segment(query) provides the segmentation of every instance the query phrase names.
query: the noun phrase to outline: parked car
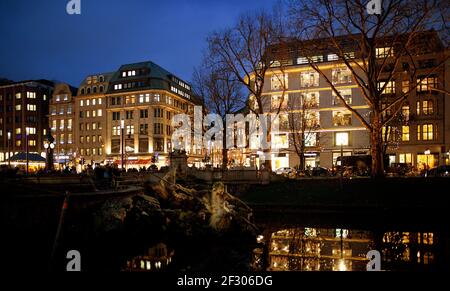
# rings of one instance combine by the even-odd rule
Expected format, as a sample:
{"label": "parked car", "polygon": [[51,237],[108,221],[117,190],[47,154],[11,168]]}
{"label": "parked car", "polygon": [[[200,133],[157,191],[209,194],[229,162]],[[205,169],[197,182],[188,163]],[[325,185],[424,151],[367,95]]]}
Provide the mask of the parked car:
{"label": "parked car", "polygon": [[450,177],[450,166],[448,165],[444,165],[428,170],[428,174],[425,170],[425,176],[432,177]]}
{"label": "parked car", "polygon": [[312,169],[312,176],[318,176],[323,177],[330,176],[330,173],[328,169],[321,167],[316,167]]}
{"label": "parked car", "polygon": [[296,171],[292,168],[288,167],[282,167],[280,168],[279,168],[274,172],[278,175],[290,174],[295,172]]}
{"label": "parked car", "polygon": [[393,176],[404,176],[412,171],[413,168],[411,163],[393,163],[388,170],[388,174],[390,174]]}

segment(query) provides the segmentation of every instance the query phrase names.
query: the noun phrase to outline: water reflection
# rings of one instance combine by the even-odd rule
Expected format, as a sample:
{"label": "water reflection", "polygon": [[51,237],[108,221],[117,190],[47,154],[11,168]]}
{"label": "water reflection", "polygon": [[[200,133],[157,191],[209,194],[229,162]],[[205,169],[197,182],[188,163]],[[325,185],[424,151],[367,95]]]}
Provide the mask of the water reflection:
{"label": "water reflection", "polygon": [[164,243],[158,243],[158,244],[148,249],[147,253],[143,255],[135,257],[129,260],[127,260],[126,265],[123,270],[126,271],[156,271],[164,269],[172,262],[172,258],[174,255],[174,251],[169,249]]}
{"label": "water reflection", "polygon": [[382,269],[389,270],[401,269],[411,264],[422,265],[432,264],[434,256],[434,233],[387,232],[377,233],[372,231],[334,228],[299,228],[283,229],[264,235],[258,235],[257,240],[259,247],[254,250],[252,266],[256,270],[283,271],[365,271],[368,260],[365,255],[371,250],[379,250],[382,256]]}

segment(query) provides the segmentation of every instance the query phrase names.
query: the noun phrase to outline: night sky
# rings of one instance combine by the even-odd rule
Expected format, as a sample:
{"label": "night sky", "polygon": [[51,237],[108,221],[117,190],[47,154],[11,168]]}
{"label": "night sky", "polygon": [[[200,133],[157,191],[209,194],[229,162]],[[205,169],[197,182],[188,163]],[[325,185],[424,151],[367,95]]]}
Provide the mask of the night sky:
{"label": "night sky", "polygon": [[121,64],[151,60],[184,79],[190,81],[194,67],[200,63],[202,52],[206,46],[206,37],[212,31],[221,29],[233,24],[239,15],[245,12],[272,8],[275,0],[95,0],[81,0],[82,15],[67,15],[65,6],[70,0],[0,0],[0,78],[8,78],[16,81],[28,79],[38,79],[42,78],[66,82],[77,87],[86,75],[117,70]]}

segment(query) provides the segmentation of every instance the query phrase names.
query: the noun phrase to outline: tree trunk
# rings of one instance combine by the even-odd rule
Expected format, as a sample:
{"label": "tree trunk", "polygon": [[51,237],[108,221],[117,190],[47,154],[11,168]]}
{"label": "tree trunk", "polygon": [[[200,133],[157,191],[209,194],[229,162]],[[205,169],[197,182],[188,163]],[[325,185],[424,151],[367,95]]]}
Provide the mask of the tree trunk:
{"label": "tree trunk", "polygon": [[305,171],[305,157],[304,150],[302,149],[298,156],[299,156],[299,170],[304,171]]}
{"label": "tree trunk", "polygon": [[372,157],[371,176],[374,178],[381,178],[385,176],[384,170],[383,143],[381,126],[379,121],[375,120],[372,124],[373,128],[371,132],[371,153]]}

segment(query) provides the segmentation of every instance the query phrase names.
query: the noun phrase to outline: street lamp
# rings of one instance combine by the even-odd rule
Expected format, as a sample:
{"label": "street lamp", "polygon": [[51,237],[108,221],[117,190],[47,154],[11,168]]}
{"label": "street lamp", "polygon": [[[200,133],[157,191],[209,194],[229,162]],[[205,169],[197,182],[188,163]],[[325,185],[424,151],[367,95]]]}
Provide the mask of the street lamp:
{"label": "street lamp", "polygon": [[429,160],[429,156],[431,153],[430,149],[428,149],[424,151],[424,153],[426,157],[426,163],[425,167],[426,173],[426,177],[428,177],[428,170]]}
{"label": "street lamp", "polygon": [[11,133],[9,130],[7,133],[7,137],[8,141],[7,139],[8,145],[7,144],[8,152],[8,166],[10,169],[11,165],[10,162],[11,154],[10,149]]}
{"label": "street lamp", "polygon": [[343,132],[340,133],[336,133],[336,145],[341,147],[340,148],[340,183],[341,191],[343,188],[343,147],[344,145],[348,145],[348,133]]}
{"label": "street lamp", "polygon": [[121,130],[121,165],[123,171],[124,169],[124,120],[122,119],[120,124]]}
{"label": "street lamp", "polygon": [[44,147],[46,151],[46,168],[49,172],[50,171],[53,169],[53,151],[55,147],[54,140],[53,136],[50,133],[46,138],[44,142]]}
{"label": "street lamp", "polygon": [[26,142],[26,173],[28,176],[29,172],[29,150],[28,141],[28,137],[30,130],[30,128],[28,127],[26,127],[26,136],[25,134]]}

